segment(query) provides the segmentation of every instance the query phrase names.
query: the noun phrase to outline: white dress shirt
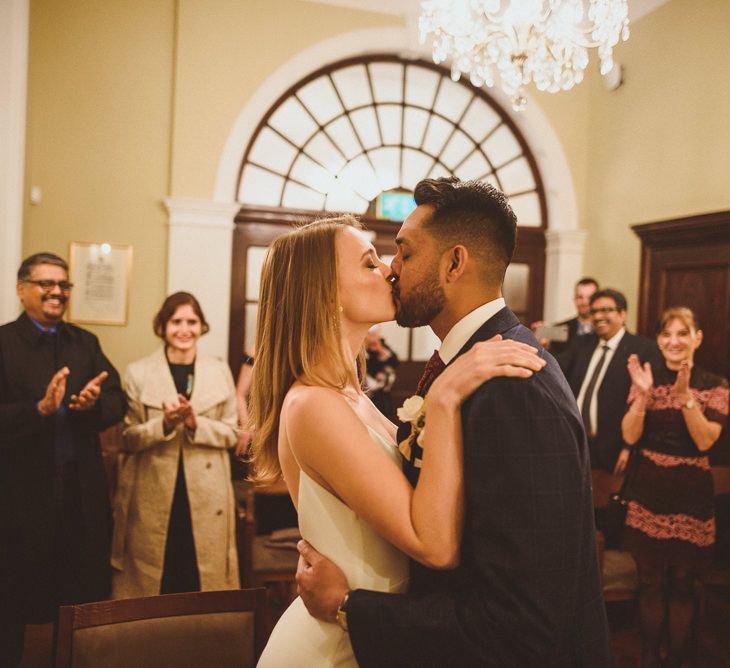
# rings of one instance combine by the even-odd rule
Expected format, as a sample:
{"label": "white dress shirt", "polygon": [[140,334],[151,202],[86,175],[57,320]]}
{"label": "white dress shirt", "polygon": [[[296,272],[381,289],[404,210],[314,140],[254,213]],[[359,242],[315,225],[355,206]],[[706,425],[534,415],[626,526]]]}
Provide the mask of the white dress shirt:
{"label": "white dress shirt", "polygon": [[625,333],[626,329],[622,327],[613,337],[606,341],[600,340],[594,351],[588,366],[577,400],[578,408],[582,407],[585,394],[589,383],[594,371],[603,352],[603,347],[605,344],[608,348],[605,361],[597,379],[593,392],[589,409],[589,413],[590,435],[595,435],[597,431],[598,420],[597,411],[597,401],[598,393],[607,369],[618,346]]}
{"label": "white dress shirt", "polygon": [[504,298],[500,297],[476,308],[461,319],[455,324],[444,338],[438,354],[445,364],[449,363],[478,329],[506,305]]}

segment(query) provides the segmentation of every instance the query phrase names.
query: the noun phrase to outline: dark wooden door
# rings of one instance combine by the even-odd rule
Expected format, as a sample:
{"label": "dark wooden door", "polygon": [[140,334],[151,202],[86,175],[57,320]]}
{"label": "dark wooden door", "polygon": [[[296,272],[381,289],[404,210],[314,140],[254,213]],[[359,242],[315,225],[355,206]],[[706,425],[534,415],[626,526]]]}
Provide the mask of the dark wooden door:
{"label": "dark wooden door", "polygon": [[[656,335],[657,324],[662,312],[670,306],[688,306],[696,313],[704,336],[703,342],[696,354],[696,363],[703,368],[728,378],[730,374],[730,211],[637,225],[632,228],[642,241],[642,257],[638,329],[640,333],[652,337]],[[721,440],[710,452],[714,463],[730,463],[730,437],[726,428]]]}

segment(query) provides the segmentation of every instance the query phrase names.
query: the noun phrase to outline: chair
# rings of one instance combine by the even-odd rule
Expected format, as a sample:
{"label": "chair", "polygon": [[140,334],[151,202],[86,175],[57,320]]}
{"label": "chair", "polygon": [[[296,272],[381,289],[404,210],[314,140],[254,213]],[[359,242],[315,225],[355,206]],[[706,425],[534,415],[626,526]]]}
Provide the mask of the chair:
{"label": "chair", "polygon": [[186,593],[105,601],[60,607],[58,630],[56,668],[82,668],[103,666],[107,668],[156,668],[173,665],[177,668],[212,666],[223,668],[253,668],[266,642],[261,622],[265,604],[265,591],[261,589]]}
{"label": "chair", "polygon": [[238,551],[242,585],[246,587],[265,587],[267,592],[267,603],[263,622],[264,632],[267,638],[280,616],[297,595],[295,580],[298,557],[297,549],[268,548],[267,543],[273,531],[297,525],[296,512],[290,499],[284,482],[280,481],[268,486],[256,486],[249,482],[234,482],[238,508]]}
{"label": "chair", "polygon": [[[239,553],[242,563],[242,581],[246,587],[259,587],[276,582],[293,583],[297,568],[298,554],[297,550],[273,548],[267,546],[270,534],[274,530],[283,528],[282,522],[289,526],[297,523],[284,481],[280,481],[265,487],[248,484],[245,490],[245,506],[239,510],[244,522],[243,530],[239,546]],[[265,516],[266,501],[292,507],[292,513],[283,513],[286,517],[276,520]]]}
{"label": "chair", "polygon": [[[706,624],[707,614],[707,599],[712,590],[730,589],[730,564],[726,554],[724,562],[716,559],[712,567],[699,584],[697,607],[697,633],[696,637],[697,647],[699,647],[700,638]],[[712,470],[717,521],[720,520],[720,504],[717,499],[722,496],[730,495],[730,466],[713,466]],[[718,521],[718,530],[717,541],[718,545],[724,540],[726,546],[730,541],[730,537],[722,533],[723,529],[727,527],[726,523]]]}
{"label": "chair", "polygon": [[[630,553],[621,550],[605,549],[605,540],[600,530],[597,537],[599,556],[603,585],[604,601],[609,602],[629,602],[636,599],[638,591],[638,574],[635,562]],[[623,476],[615,475],[599,470],[592,470],[592,477],[594,509],[599,511],[607,507],[610,494],[619,490],[623,481]]]}

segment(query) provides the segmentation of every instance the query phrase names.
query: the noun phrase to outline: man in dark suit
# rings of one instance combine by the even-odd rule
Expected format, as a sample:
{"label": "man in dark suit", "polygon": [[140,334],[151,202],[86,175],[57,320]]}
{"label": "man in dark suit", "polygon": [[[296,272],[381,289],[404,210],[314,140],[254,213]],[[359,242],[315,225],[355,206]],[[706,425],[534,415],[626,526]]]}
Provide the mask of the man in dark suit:
{"label": "man in dark suit", "polygon": [[[364,667],[427,666],[569,666],[601,667],[612,665],[597,559],[591,496],[589,457],[582,423],[569,387],[553,358],[540,350],[548,365],[529,379],[499,378],[480,387],[462,406],[466,507],[460,565],[453,571],[439,573],[413,563],[409,593],[402,595],[350,590],[340,570],[306,543],[300,545],[301,559],[297,579],[303,599],[312,615],[348,628],[358,664]],[[419,388],[424,394],[438,370],[476,343],[498,335],[539,346],[529,330],[522,326],[501,297],[501,285],[515,245],[516,219],[504,195],[486,183],[427,178],[415,189],[416,210],[407,218],[397,236],[398,253],[392,264],[398,323],[405,326],[430,325],[443,343],[428,365]],[[421,450],[414,442],[410,460],[404,463],[405,474],[416,484]],[[400,427],[399,441],[408,437],[408,428]]]}
{"label": "man in dark suit", "polygon": [[624,295],[616,290],[604,289],[594,293],[590,300],[594,329],[594,334],[578,338],[570,347],[556,357],[576,397],[588,436],[592,468],[613,472],[621,449],[625,446],[621,432],[621,422],[626,410],[626,403],[631,384],[631,379],[627,370],[627,362],[630,354],[638,354],[642,364],[649,361],[653,366],[662,364],[661,355],[654,340],[628,333],[625,328],[627,305]]}
{"label": "man in dark suit", "polygon": [[25,259],[18,272],[17,292],[25,310],[16,321],[0,326],[0,665],[18,665],[22,651],[24,624],[54,622],[58,605],[108,598],[110,585],[110,562],[111,517],[105,473],[99,443],[99,431],[123,419],[127,405],[117,372],[103,353],[94,334],[62,321],[71,289],[66,261],[51,253],[40,253]]}

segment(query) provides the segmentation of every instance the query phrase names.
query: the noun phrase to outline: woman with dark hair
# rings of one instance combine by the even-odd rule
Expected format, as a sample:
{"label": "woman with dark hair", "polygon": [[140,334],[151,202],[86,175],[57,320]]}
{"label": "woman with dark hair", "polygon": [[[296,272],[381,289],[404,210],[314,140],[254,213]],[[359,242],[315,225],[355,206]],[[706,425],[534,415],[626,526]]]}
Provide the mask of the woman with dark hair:
{"label": "woman with dark hair", "polygon": [[[707,453],[718,439],[728,413],[728,381],[694,366],[694,353],[701,343],[702,335],[693,312],[687,307],[672,307],[662,314],[657,340],[665,362],[665,366],[653,370],[648,363],[641,365],[635,354],[628,359],[628,370],[632,380],[627,411],[621,424],[624,441],[638,448],[627,495],[629,499],[623,545],[632,552],[639,570],[639,609],[642,640],[642,667],[681,666],[693,615],[695,582],[710,564],[715,537],[712,475]],[[619,457],[617,471],[625,469],[630,450],[624,449]],[[661,664],[660,651],[665,631],[668,654],[667,663]]]}
{"label": "woman with dark hair", "polygon": [[221,361],[198,352],[197,341],[209,328],[198,302],[190,293],[180,292],[168,296],[154,320],[154,330],[165,345],[149,356],[130,365],[124,378],[130,408],[125,419],[123,450],[119,460],[118,484],[114,507],[114,533],[112,553],[114,599],[189,591],[238,588],[239,583],[235,536],[234,501],[227,450],[237,444],[236,396],[230,369]]}

